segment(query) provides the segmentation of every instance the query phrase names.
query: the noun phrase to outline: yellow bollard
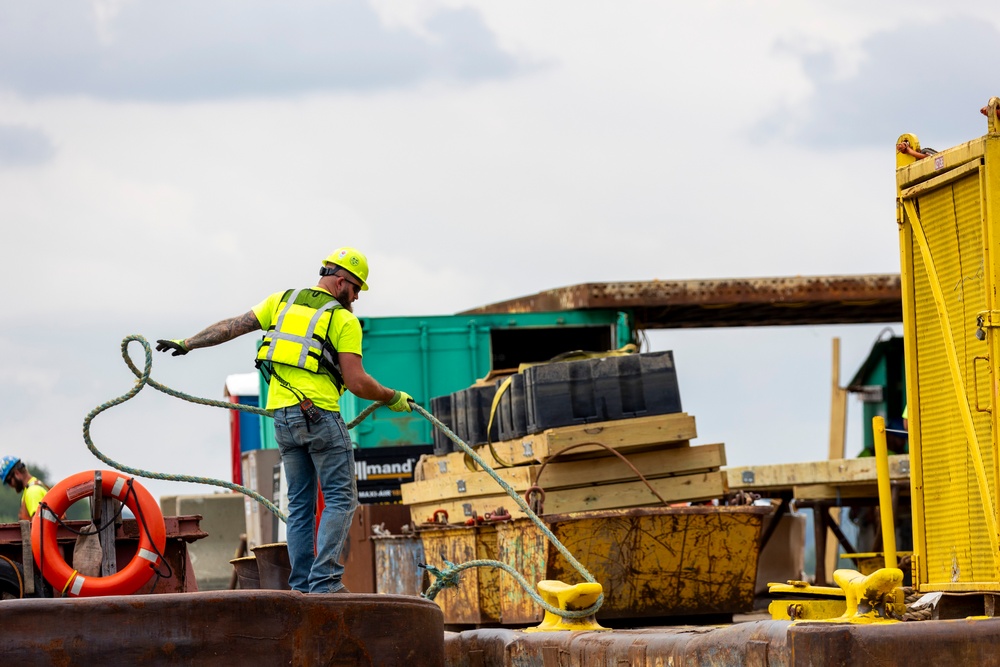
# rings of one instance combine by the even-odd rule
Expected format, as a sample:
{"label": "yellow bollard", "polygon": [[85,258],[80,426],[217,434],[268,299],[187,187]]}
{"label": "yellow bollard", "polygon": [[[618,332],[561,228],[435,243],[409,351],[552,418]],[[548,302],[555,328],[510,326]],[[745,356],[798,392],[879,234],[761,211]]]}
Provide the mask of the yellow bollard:
{"label": "yellow bollard", "polygon": [[844,615],[835,621],[863,624],[898,622],[905,610],[904,596],[900,585],[903,579],[903,572],[897,568],[884,568],[865,576],[856,571],[844,569],[835,571],[834,580],[843,589],[846,599],[846,609]]}
{"label": "yellow bollard", "polygon": [[[571,585],[555,580],[538,581],[537,587],[542,598],[549,604],[560,609],[568,611],[586,609],[595,603],[603,592],[602,586],[598,583],[582,583]],[[599,631],[608,630],[599,625],[594,614],[579,618],[565,618],[545,610],[541,625],[525,629],[525,632],[568,631]]]}

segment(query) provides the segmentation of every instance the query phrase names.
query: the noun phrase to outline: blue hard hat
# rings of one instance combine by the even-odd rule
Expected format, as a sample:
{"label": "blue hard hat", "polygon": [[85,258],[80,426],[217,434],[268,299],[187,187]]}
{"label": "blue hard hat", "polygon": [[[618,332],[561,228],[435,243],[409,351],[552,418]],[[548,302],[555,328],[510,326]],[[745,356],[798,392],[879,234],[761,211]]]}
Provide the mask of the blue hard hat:
{"label": "blue hard hat", "polygon": [[20,462],[19,458],[11,456],[5,456],[0,459],[0,480],[2,480],[3,484],[6,484],[9,476],[14,469]]}

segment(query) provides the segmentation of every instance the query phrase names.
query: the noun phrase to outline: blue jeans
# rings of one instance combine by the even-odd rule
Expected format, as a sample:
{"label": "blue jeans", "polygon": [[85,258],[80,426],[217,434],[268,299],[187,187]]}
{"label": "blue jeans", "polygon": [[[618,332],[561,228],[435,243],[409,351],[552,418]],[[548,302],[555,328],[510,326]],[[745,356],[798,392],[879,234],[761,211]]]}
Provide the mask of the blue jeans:
{"label": "blue jeans", "polygon": [[[297,405],[276,410],[274,414],[275,434],[288,483],[288,513],[286,528],[291,570],[288,583],[293,590],[315,593],[334,593],[344,587],[340,580],[345,568],[339,563],[357,503],[353,448],[347,429],[339,412],[320,410],[321,420],[308,424]],[[314,548],[314,534],[317,494],[317,479],[323,495],[324,504]]]}

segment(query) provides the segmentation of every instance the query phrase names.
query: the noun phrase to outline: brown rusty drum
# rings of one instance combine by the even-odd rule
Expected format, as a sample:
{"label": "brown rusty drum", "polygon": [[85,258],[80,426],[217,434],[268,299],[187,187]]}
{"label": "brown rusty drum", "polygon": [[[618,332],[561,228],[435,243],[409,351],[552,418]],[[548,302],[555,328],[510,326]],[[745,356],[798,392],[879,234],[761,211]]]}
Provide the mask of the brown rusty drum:
{"label": "brown rusty drum", "polygon": [[237,578],[239,590],[256,590],[261,588],[257,561],[254,556],[245,556],[228,561],[233,565]]}
{"label": "brown rusty drum", "polygon": [[304,594],[294,591],[254,591],[212,591],[191,593],[68,599],[30,599],[0,602],[0,654],[21,664],[41,667],[53,665],[177,665],[204,667],[239,664],[354,667],[394,665],[444,667],[443,615],[435,603],[416,597],[364,594]]}
{"label": "brown rusty drum", "polygon": [[288,582],[290,574],[290,564],[287,543],[274,543],[256,546],[252,550],[257,561],[257,567],[259,574],[259,588],[267,590],[291,590]]}

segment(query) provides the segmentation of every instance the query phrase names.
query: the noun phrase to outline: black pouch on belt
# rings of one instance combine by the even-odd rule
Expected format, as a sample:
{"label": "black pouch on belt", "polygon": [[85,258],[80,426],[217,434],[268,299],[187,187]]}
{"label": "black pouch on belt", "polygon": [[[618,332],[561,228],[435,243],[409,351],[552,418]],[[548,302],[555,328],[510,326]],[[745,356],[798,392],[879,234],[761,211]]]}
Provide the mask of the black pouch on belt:
{"label": "black pouch on belt", "polygon": [[309,422],[317,422],[321,419],[321,414],[319,410],[310,399],[306,398],[299,404],[300,409],[305,418]]}

